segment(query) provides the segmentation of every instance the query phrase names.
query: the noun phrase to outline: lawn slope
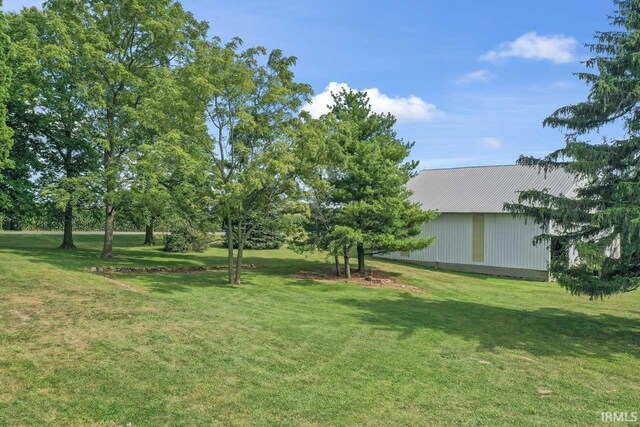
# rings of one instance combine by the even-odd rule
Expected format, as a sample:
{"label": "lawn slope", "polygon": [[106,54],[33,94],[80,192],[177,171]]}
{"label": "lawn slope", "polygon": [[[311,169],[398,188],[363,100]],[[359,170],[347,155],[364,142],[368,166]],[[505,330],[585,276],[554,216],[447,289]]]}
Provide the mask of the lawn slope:
{"label": "lawn slope", "polygon": [[342,424],[503,425],[598,425],[601,411],[640,411],[640,293],[593,302],[567,295],[558,285],[448,273],[394,263],[374,262],[375,267],[396,274],[402,282],[424,289],[423,293],[368,288],[353,284],[323,283],[295,277],[298,272],[332,268],[321,255],[306,258],[289,251],[247,251],[246,261],[260,267],[245,273],[243,286],[236,288],[225,285],[225,272],[189,273],[121,274],[106,278],[83,271],[89,266],[167,266],[224,264],[225,250],[214,248],[203,254],[170,254],[142,245],[142,236],[117,235],[114,260],[98,260],[101,236],[78,235],[76,252],[57,251],[59,236],[0,234],[0,425],[150,425]]}

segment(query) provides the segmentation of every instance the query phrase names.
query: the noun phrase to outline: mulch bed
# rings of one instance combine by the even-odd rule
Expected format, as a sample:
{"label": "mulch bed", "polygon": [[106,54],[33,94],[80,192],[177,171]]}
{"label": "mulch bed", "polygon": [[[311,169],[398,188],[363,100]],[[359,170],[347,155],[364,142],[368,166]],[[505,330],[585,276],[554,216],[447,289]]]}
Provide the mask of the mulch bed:
{"label": "mulch bed", "polygon": [[[142,267],[116,267],[112,266],[98,267],[88,267],[83,270],[86,272],[100,274],[129,273],[187,273],[202,272],[226,270],[228,267],[225,265],[220,265],[216,266],[184,266],[168,267],[164,266]],[[249,264],[242,267],[248,269],[256,269],[260,267],[253,264]]]}
{"label": "mulch bed", "polygon": [[296,278],[307,279],[328,283],[335,282],[356,284],[362,286],[372,288],[388,288],[418,293],[427,293],[427,290],[414,286],[401,283],[396,276],[391,273],[379,270],[375,270],[372,275],[364,275],[356,272],[352,273],[351,279],[336,276],[334,271],[319,271],[303,272],[296,274]]}

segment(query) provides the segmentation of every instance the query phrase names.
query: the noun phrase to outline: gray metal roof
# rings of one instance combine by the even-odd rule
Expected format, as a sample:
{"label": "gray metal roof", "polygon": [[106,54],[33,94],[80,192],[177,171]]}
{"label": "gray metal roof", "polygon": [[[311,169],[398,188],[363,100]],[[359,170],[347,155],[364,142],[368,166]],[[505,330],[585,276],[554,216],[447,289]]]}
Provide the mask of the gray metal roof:
{"label": "gray metal roof", "polygon": [[412,201],[420,203],[423,209],[454,213],[503,213],[504,202],[516,202],[519,191],[534,189],[540,190],[547,189],[553,194],[571,196],[575,194],[576,178],[562,170],[556,170],[545,173],[537,168],[517,165],[508,166],[485,166],[424,170],[409,181],[408,188],[413,191]]}

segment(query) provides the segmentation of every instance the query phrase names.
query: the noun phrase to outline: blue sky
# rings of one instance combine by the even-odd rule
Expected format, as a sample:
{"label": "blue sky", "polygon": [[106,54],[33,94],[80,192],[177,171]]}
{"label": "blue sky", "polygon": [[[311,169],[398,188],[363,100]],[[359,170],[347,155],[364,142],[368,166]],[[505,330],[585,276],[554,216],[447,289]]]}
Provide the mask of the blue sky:
{"label": "blue sky", "polygon": [[[583,69],[579,61],[588,56],[582,44],[593,41],[593,31],[609,29],[607,18],[613,7],[611,0],[540,0],[525,2],[500,0],[486,1],[469,0],[375,1],[228,0],[224,1],[184,0],[182,4],[199,19],[210,22],[212,34],[227,39],[239,35],[247,46],[260,44],[298,57],[297,78],[312,85],[317,95],[316,103],[308,108],[315,114],[320,114],[329,93],[324,90],[344,85],[359,90],[368,89],[376,110],[389,110],[398,116],[398,132],[401,137],[417,142],[411,156],[421,162],[420,168],[513,163],[520,154],[540,155],[564,145],[562,134],[556,130],[542,128],[541,121],[558,107],[584,99],[587,88],[571,74]],[[41,1],[23,0],[5,0],[3,10],[18,10],[21,6],[39,5]]]}

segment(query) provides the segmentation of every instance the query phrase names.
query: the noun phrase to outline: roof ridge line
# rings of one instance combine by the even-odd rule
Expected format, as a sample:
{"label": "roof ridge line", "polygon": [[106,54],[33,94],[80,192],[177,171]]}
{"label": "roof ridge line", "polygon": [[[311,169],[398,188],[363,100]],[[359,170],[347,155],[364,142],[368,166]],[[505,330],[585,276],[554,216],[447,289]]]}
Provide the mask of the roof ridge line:
{"label": "roof ridge line", "polygon": [[419,170],[418,172],[429,171],[443,170],[464,169],[484,168],[495,167],[508,167],[519,166],[530,167],[525,165],[511,164],[498,164],[496,165],[484,165],[462,166],[454,167],[432,168],[427,168]]}

